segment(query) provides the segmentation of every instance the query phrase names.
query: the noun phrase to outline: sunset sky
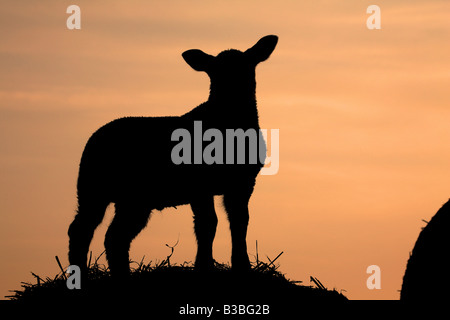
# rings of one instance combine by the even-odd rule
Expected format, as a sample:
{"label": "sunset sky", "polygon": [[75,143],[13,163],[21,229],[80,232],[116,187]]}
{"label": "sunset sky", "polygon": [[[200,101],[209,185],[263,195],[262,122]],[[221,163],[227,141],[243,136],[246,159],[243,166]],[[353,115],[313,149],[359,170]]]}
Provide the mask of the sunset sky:
{"label": "sunset sky", "polygon": [[[442,0],[414,1],[410,0],[282,1],[101,1],[74,0],[32,1],[2,1],[0,14],[0,298],[21,287],[20,281],[36,282],[30,272],[53,277],[59,270],[54,255],[67,267],[67,229],[75,214],[78,165],[86,141],[97,128],[118,117],[182,115],[207,99],[210,84],[206,74],[193,71],[180,56],[184,50],[196,48],[215,55],[226,48],[246,50],[267,34],[279,35],[278,45],[271,57],[257,67],[257,95],[261,127],[280,131],[280,161],[278,175],[259,176],[250,204],[250,222],[247,242],[251,260],[256,253],[256,240],[260,259],[284,254],[277,260],[287,277],[308,284],[311,274],[327,287],[342,291],[349,299],[398,299],[407,260],[421,229],[450,196],[450,2]],[[148,226],[132,244],[130,257],[138,261],[162,260],[171,252],[164,244],[174,245],[178,241],[171,262],[194,261],[196,248],[190,207],[154,211]],[[231,241],[222,202],[216,198],[219,223],[214,248],[214,258],[220,262],[230,262]],[[94,256],[102,253],[104,234],[113,214],[111,206],[91,245]],[[373,3],[381,7],[381,30],[368,30],[366,8]],[[75,3],[81,8],[81,30],[68,30],[66,8]],[[366,268],[377,264],[381,269],[381,290],[368,290]]]}

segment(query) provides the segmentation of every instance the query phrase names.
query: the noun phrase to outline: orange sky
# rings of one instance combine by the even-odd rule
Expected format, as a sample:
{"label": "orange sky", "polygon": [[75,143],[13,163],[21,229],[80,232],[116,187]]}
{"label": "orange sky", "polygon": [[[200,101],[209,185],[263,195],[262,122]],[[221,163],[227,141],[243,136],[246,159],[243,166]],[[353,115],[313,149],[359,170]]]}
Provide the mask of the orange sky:
{"label": "orange sky", "polygon": [[[280,270],[290,278],[309,284],[309,275],[315,276],[327,287],[342,290],[351,299],[398,299],[405,265],[421,228],[449,197],[450,165],[450,114],[448,89],[450,85],[450,2],[441,0],[417,1],[169,1],[9,1],[0,7],[0,297],[19,287],[21,281],[35,281],[30,272],[51,277],[59,271],[53,256],[58,255],[67,266],[67,229],[76,209],[76,182],[78,165],[84,145],[91,134],[100,126],[114,118],[133,115],[180,115],[207,99],[209,82],[206,75],[192,70],[180,57],[183,50],[198,48],[214,55],[227,48],[247,49],[265,34],[279,35],[279,43],[271,58],[257,68],[257,92],[261,127],[280,130],[280,166],[278,175],[259,177],[251,202],[248,240],[249,254],[254,256],[257,239],[260,257],[274,257],[282,251]],[[171,261],[179,263],[195,259],[195,245],[191,214],[188,206],[154,213],[148,226],[132,244],[131,257],[136,260],[162,260],[171,252],[164,244],[173,244],[180,238]],[[214,248],[216,261],[230,261],[230,237],[224,212],[217,198],[219,225]],[[68,30],[66,8],[74,3],[81,7],[82,30]],[[381,7],[381,30],[368,30],[366,8],[373,3]],[[368,290],[366,268],[373,263],[381,267],[381,290]],[[103,236],[113,213],[111,209],[93,239],[92,249],[97,256],[103,250]]]}

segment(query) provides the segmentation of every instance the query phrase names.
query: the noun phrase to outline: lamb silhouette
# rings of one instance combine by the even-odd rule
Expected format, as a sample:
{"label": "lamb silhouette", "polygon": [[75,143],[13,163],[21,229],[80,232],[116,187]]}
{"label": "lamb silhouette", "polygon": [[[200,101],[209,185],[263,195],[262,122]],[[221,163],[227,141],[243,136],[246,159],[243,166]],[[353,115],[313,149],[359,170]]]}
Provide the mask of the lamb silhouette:
{"label": "lamb silhouette", "polygon": [[[207,269],[213,266],[212,246],[216,230],[217,218],[214,206],[214,195],[223,195],[223,201],[228,217],[232,239],[232,268],[247,271],[250,267],[246,243],[246,237],[249,218],[248,203],[254,189],[256,177],[264,164],[261,160],[255,163],[249,161],[250,143],[246,145],[246,163],[216,163],[208,164],[195,162],[175,164],[171,155],[178,142],[173,140],[173,132],[178,129],[187,130],[191,136],[195,135],[195,124],[200,122],[204,130],[213,128],[223,133],[228,129],[254,129],[261,137],[255,92],[256,88],[255,71],[257,64],[269,58],[278,41],[278,36],[270,35],[262,38],[252,47],[244,52],[233,49],[223,51],[215,57],[196,49],[185,51],[182,55],[184,59],[194,70],[206,72],[211,80],[209,99],[186,114],[176,117],[127,117],[114,120],[97,130],[88,140],[81,159],[77,184],[78,208],[75,218],[69,228],[69,263],[86,269],[88,251],[96,227],[102,222],[108,204],[115,203],[115,215],[105,237],[106,256],[112,276],[127,276],[129,272],[129,251],[131,242],[146,225],[152,210],[161,210],[168,207],[190,204],[194,215],[194,229],[197,241],[196,269]],[[234,150],[224,150],[225,156],[236,159],[238,153]],[[265,142],[258,144],[258,154],[266,153]],[[194,145],[183,157],[195,154]]]}

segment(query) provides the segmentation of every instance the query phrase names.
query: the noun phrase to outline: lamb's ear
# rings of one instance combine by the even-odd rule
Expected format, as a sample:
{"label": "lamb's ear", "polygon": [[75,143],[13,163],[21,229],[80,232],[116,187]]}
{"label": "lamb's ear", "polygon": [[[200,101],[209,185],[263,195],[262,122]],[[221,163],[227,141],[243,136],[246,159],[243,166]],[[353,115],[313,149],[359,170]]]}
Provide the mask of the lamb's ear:
{"label": "lamb's ear", "polygon": [[214,58],[214,57],[208,54],[207,54],[200,50],[196,49],[192,49],[184,52],[182,55],[184,59],[194,70],[199,71],[208,71],[211,65]]}
{"label": "lamb's ear", "polygon": [[264,61],[269,58],[269,57],[274,50],[276,46],[278,41],[278,37],[274,35],[269,35],[262,38],[252,47],[248,49],[245,53],[249,55],[255,62],[256,64],[260,62]]}

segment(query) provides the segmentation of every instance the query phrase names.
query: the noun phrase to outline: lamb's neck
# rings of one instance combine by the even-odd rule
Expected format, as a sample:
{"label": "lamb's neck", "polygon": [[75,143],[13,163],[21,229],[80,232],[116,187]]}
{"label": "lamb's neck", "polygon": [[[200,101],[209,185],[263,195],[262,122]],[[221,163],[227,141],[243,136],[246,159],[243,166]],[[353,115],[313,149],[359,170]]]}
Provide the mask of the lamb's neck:
{"label": "lamb's neck", "polygon": [[189,112],[184,116],[195,119],[207,118],[217,120],[221,126],[229,126],[229,128],[240,127],[255,128],[259,128],[257,105],[255,93],[255,90],[234,90],[225,92],[216,90],[211,90],[207,101]]}
{"label": "lamb's neck", "polygon": [[208,99],[209,102],[214,104],[231,107],[240,105],[253,106],[256,108],[256,98],[254,94],[252,95],[243,96],[241,95],[238,96],[231,94],[227,95],[210,95]]}
{"label": "lamb's neck", "polygon": [[233,91],[219,92],[211,90],[208,100],[209,103],[216,105],[229,110],[240,108],[232,111],[242,113],[247,111],[252,114],[256,109],[256,98],[255,91],[240,91],[242,92]]}
{"label": "lamb's neck", "polygon": [[250,128],[259,129],[259,118],[255,100],[252,104],[240,102],[230,102],[228,105],[227,102],[221,101],[219,106],[215,104],[211,107],[215,108],[216,112],[213,112],[212,115],[213,120],[217,128],[239,128],[246,129]]}
{"label": "lamb's neck", "polygon": [[255,95],[256,87],[256,83],[236,83],[233,85],[227,85],[211,82],[210,89],[209,101],[213,102],[224,103],[255,104],[256,106],[256,93]]}
{"label": "lamb's neck", "polygon": [[257,103],[256,98],[254,93],[246,95],[237,95],[232,93],[227,95],[217,95],[211,94],[208,100],[209,108],[211,108],[217,116],[222,117],[229,118],[227,117],[235,118],[246,119],[247,122],[253,120],[258,120]]}

